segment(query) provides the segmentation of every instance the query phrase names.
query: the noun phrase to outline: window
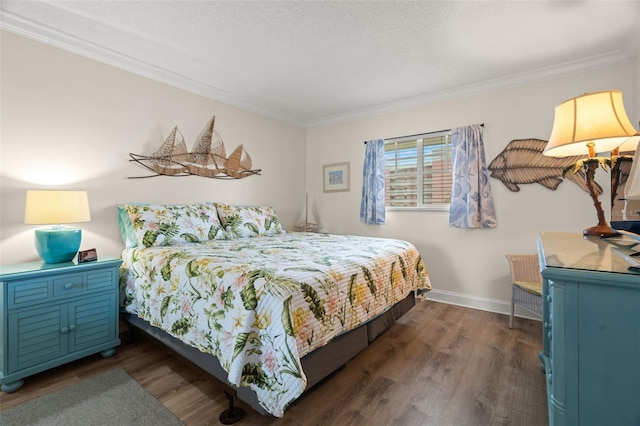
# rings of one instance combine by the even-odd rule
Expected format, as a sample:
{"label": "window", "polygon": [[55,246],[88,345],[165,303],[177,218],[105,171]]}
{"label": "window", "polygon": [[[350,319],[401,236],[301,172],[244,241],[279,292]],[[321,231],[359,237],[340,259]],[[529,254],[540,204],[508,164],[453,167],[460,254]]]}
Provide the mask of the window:
{"label": "window", "polygon": [[393,209],[448,209],[451,197],[452,175],[452,162],[451,131],[438,132],[385,140],[386,207]]}

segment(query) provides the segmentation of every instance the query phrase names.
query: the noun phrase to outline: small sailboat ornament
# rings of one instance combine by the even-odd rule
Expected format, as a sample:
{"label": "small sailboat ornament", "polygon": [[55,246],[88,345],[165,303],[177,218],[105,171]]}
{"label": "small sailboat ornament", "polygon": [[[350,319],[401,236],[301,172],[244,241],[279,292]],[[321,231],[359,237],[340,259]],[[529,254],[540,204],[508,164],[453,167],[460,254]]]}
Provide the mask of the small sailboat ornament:
{"label": "small sailboat ornament", "polygon": [[305,209],[304,220],[295,225],[295,227],[298,231],[307,232],[316,232],[322,228],[322,225],[315,222],[315,218],[313,212],[309,210],[308,194],[305,194]]}
{"label": "small sailboat ornament", "polygon": [[[130,178],[143,178],[163,175],[168,176],[187,176],[194,175],[211,178],[226,179],[239,179],[260,173],[261,169],[252,169],[252,160],[248,153],[244,150],[243,145],[239,145],[227,159],[226,150],[222,138],[214,129],[215,115],[201,133],[191,152],[187,151],[184,138],[176,126],[157,151],[149,156],[130,153],[130,161],[134,161],[155,173],[154,175],[131,177]],[[179,140],[176,142],[179,133]]]}

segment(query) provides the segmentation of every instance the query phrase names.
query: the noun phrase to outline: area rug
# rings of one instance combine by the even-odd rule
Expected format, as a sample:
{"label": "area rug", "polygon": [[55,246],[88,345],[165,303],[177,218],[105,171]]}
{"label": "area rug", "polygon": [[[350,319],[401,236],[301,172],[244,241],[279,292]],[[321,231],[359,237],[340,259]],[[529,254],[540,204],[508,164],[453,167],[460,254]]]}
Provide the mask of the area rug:
{"label": "area rug", "polygon": [[84,426],[111,425],[160,426],[184,424],[121,368],[118,368],[56,392],[0,412],[0,424],[8,426],[24,426],[28,425],[47,426],[57,425],[64,426],[80,425]]}

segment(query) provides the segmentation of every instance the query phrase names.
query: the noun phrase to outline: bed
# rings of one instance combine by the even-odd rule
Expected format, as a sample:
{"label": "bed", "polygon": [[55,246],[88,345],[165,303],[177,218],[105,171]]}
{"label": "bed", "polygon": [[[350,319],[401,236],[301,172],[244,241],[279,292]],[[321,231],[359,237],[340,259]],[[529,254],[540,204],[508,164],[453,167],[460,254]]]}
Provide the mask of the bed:
{"label": "bed", "polygon": [[281,417],[287,407],[307,389],[347,362],[414,305],[416,292],[427,291],[432,287],[422,259],[414,245],[402,240],[313,233],[286,233],[272,208],[257,206],[233,206],[217,203],[196,203],[189,205],[165,205],[133,204],[120,206],[120,225],[126,247],[122,254],[121,301],[123,316],[131,325],[144,331],[233,388],[238,397],[260,413]]}

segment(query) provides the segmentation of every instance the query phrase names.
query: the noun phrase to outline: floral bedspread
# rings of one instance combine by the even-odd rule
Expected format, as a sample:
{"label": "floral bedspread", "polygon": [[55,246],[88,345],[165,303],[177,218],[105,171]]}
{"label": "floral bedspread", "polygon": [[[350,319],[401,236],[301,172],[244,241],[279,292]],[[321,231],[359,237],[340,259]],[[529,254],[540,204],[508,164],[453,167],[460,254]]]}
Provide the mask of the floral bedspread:
{"label": "floral bedspread", "polygon": [[167,247],[133,248],[124,250],[121,274],[121,303],[125,309],[199,350],[215,355],[228,373],[228,381],[235,386],[247,386],[255,391],[262,406],[274,416],[282,416],[285,408],[303,392],[306,386],[306,378],[300,364],[301,357],[341,334],[380,314],[415,290],[429,290],[431,286],[423,261],[414,245],[402,240],[308,233],[288,233],[269,237],[232,239]]}

